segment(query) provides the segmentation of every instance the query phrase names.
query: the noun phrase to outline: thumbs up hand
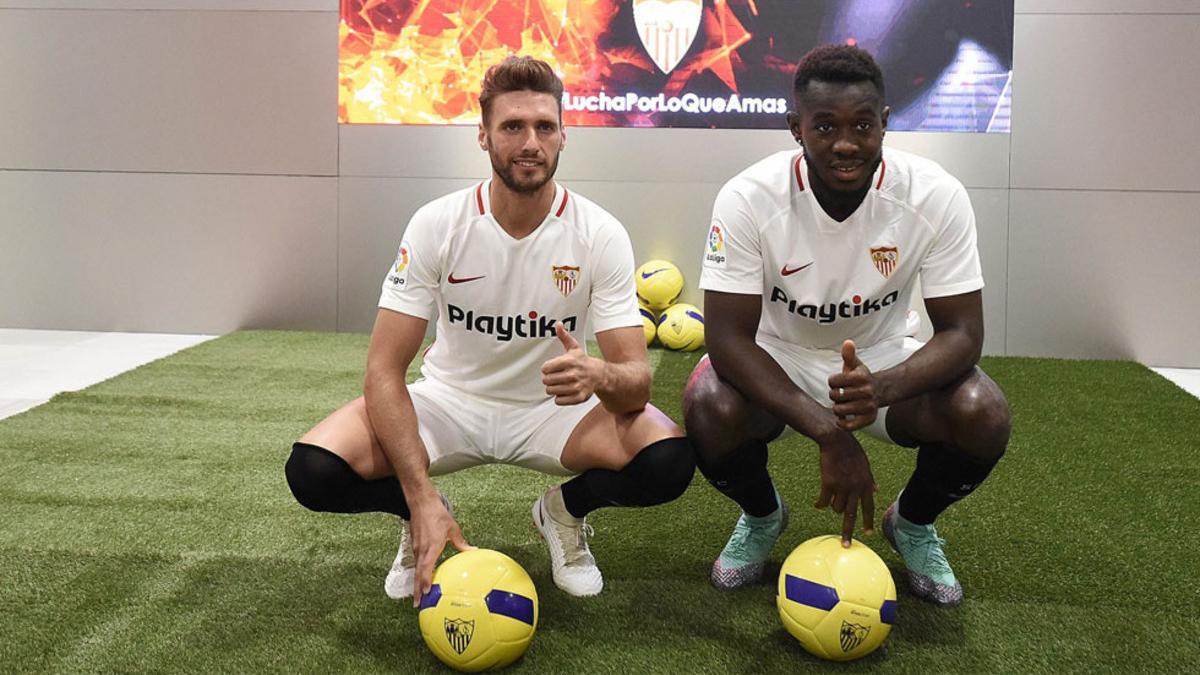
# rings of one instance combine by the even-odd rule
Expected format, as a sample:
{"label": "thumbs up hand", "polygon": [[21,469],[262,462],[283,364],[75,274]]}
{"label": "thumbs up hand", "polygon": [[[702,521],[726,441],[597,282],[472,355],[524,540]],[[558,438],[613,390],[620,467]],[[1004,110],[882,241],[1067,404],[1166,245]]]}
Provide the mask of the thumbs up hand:
{"label": "thumbs up hand", "polygon": [[556,335],[564,350],[563,354],[547,361],[542,365],[543,382],[547,394],[555,397],[556,405],[574,405],[589,399],[600,383],[604,372],[604,361],[588,356],[580,344],[563,326],[561,322],[556,322],[555,327]]}
{"label": "thumbs up hand", "polygon": [[582,350],[580,343],[572,336],[570,332],[566,330],[561,322],[555,322],[555,329],[556,335],[564,348],[565,352],[569,353],[573,350]]}
{"label": "thumbs up hand", "polygon": [[844,430],[853,431],[869,426],[877,418],[879,403],[874,376],[863,362],[858,358],[853,340],[846,340],[841,347],[842,362],[842,371],[827,378],[830,389],[829,396],[833,403],[832,410],[838,418],[838,426]]}

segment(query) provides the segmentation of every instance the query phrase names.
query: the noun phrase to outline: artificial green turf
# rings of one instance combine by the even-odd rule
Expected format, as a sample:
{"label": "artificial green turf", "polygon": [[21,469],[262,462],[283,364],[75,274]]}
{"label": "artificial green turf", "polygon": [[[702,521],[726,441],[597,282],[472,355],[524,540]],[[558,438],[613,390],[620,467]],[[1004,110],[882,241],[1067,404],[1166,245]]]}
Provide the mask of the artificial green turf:
{"label": "artificial green turf", "polygon": [[[556,479],[507,467],[483,467],[438,479],[472,544],[503,550],[525,566],[540,590],[538,637],[512,672],[684,673],[764,673],[831,669],[911,672],[1190,671],[1199,657],[1200,455],[1192,436],[1200,426],[1200,402],[1140,365],[1129,363],[990,358],[982,364],[1010,396],[1015,421],[1010,451],[988,483],[938,521],[968,598],[960,609],[939,610],[909,596],[899,561],[879,536],[864,538],[890,565],[900,590],[899,622],[881,652],[845,666],[820,662],[802,651],[778,624],[772,583],[733,593],[718,593],[707,584],[708,570],[738,512],[698,476],[681,500],[652,510],[608,509],[593,514],[593,550],[605,575],[606,588],[598,598],[572,599],[553,586],[545,547],[529,524],[529,504]],[[203,344],[0,423],[0,671],[207,672],[422,672],[443,670],[422,644],[411,606],[386,599],[381,583],[398,545],[395,518],[382,515],[343,516],[309,513],[293,501],[281,472],[292,440],[360,389],[367,339],[359,335],[247,331]],[[809,508],[818,483],[813,445],[796,437],[772,446],[772,473],[794,512],[770,573],[796,543],[839,528],[834,514]],[[681,386],[699,355],[656,352],[655,403],[678,420]],[[912,469],[913,452],[866,440],[883,502],[895,495]]]}

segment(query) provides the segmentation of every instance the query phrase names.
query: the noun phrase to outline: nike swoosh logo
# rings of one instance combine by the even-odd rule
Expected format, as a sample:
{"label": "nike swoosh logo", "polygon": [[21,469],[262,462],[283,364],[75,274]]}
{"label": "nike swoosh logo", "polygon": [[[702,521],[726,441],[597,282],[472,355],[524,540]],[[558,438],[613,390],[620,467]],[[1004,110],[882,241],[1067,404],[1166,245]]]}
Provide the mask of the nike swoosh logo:
{"label": "nike swoosh logo", "polygon": [[799,267],[792,269],[787,269],[786,263],[781,270],[781,274],[786,277],[803,270],[814,264],[815,261]]}
{"label": "nike swoosh logo", "polygon": [[665,271],[670,268],[661,268],[648,272],[643,272],[641,275],[643,279],[647,279],[656,274],[660,272]]}
{"label": "nike swoosh logo", "polygon": [[474,276],[476,277],[456,278],[452,273],[448,276],[447,281],[451,284],[458,284],[472,281],[480,279],[485,278],[486,275]]}

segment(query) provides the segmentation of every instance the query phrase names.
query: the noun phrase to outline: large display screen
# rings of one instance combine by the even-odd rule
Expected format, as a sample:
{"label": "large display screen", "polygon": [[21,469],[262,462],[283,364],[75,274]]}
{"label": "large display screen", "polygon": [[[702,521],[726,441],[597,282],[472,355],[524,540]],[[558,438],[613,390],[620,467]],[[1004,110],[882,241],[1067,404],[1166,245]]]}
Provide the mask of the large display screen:
{"label": "large display screen", "polygon": [[564,122],[570,126],[780,128],[791,104],[793,66],[811,47],[831,43],[855,44],[873,53],[884,72],[891,130],[1008,132],[1011,107],[1013,0],[341,0],[339,52],[339,122],[375,124],[476,124],[479,120],[478,92],[486,69],[511,54],[529,55],[549,62],[564,80]]}

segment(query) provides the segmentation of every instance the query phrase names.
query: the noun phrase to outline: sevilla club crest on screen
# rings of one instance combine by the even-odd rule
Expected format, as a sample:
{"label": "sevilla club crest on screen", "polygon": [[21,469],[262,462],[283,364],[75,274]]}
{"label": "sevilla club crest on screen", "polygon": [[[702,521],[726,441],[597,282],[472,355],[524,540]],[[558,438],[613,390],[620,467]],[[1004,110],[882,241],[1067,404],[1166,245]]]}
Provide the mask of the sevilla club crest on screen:
{"label": "sevilla club crest on screen", "polygon": [[633,11],[637,31],[643,45],[653,61],[664,74],[670,73],[681,61],[697,35],[702,15],[702,0],[634,0]]}

